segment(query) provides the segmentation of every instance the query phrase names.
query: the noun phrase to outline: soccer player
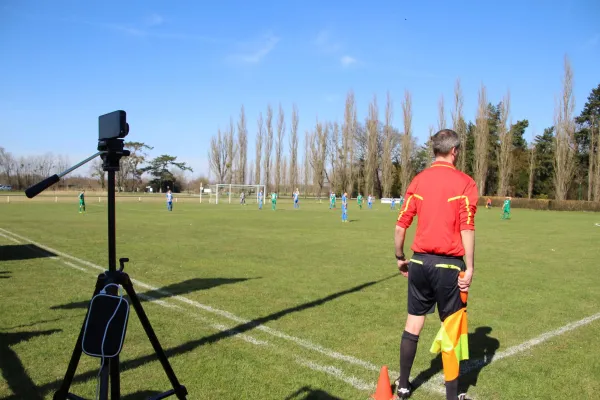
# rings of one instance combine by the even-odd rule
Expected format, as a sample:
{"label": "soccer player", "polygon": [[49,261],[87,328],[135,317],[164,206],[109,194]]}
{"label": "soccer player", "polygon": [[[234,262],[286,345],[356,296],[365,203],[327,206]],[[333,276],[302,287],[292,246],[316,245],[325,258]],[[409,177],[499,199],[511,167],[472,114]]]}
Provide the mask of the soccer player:
{"label": "soccer player", "polygon": [[367,200],[368,204],[368,208],[371,209],[372,209],[372,204],[373,198],[369,193]]}
{"label": "soccer player", "polygon": [[401,209],[403,205],[405,200],[403,196],[400,196],[399,204],[400,208]]}
{"label": "soccer player", "polygon": [[241,205],[245,205],[245,192],[242,191],[240,195],[240,203]]}
{"label": "soccer player", "polygon": [[271,196],[272,210],[276,210],[277,196],[278,195],[274,192],[272,192]]}
{"label": "soccer player", "polygon": [[335,209],[336,207],[336,196],[334,192],[331,192],[330,197],[330,207],[328,208],[333,209],[331,208]]}
{"label": "soccer player", "polygon": [[263,202],[263,194],[262,190],[260,190],[258,196],[258,206],[259,210],[262,210]]}
{"label": "soccer player", "polygon": [[297,187],[294,193],[293,192],[294,208],[299,208],[299,191]]}
{"label": "soccer player", "polygon": [[362,207],[363,197],[361,193],[359,193],[357,197],[357,203],[359,207],[359,210],[362,210]]}
{"label": "soccer player", "polygon": [[81,191],[78,196],[79,200],[79,213],[85,212],[86,211],[85,202],[85,190],[81,190]]}
{"label": "soccer player", "polygon": [[342,222],[348,222],[347,215],[347,194],[345,191],[342,196]]}
{"label": "soccer player", "polygon": [[396,200],[397,199],[393,198],[391,200],[391,207],[390,205],[391,210],[395,210],[395,204]]}
{"label": "soccer player", "polygon": [[[476,185],[473,179],[455,168],[460,146],[460,140],[457,133],[448,129],[442,129],[432,137],[435,162],[414,178],[407,189],[405,206],[400,211],[395,230],[395,253],[399,270],[408,280],[408,315],[400,346],[400,377],[395,381],[397,396],[404,400],[412,394],[409,377],[416,353],[419,336],[424,324],[426,315],[433,312],[436,304],[442,325],[431,348],[431,352],[441,352],[446,388],[446,400],[464,400],[466,393],[459,394],[459,362],[468,358],[466,296],[472,280],[474,269],[474,254],[475,234],[474,219],[477,208],[478,194]],[[415,238],[411,249],[415,252],[409,261],[405,256],[404,249],[405,235],[415,216],[418,216]]]}
{"label": "soccer player", "polygon": [[491,209],[492,207],[492,202],[491,198],[488,197],[486,200],[486,209]]}
{"label": "soccer player", "polygon": [[173,204],[173,196],[171,190],[168,190],[166,194],[167,207],[168,211],[172,211],[173,207],[172,202]]}
{"label": "soccer player", "polygon": [[511,198],[507,196],[503,204],[503,213],[501,219],[510,219],[511,209]]}

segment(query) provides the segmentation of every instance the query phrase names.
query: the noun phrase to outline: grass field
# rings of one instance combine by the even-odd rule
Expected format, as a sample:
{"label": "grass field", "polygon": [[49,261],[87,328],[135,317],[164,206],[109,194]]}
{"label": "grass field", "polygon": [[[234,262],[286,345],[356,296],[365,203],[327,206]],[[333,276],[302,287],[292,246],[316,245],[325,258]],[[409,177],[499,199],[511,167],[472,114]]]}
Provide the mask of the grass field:
{"label": "grass field", "polygon": [[[188,389],[190,399],[366,399],[373,391],[381,365],[398,372],[398,346],[406,312],[406,281],[397,272],[393,251],[393,232],[396,214],[380,203],[372,210],[359,211],[354,203],[349,206],[349,224],[341,224],[340,211],[329,211],[326,203],[304,202],[300,211],[281,201],[276,212],[237,205],[177,204],[170,214],[161,203],[122,203],[117,207],[117,256],[131,258],[126,270],[135,280],[137,292],[153,300],[142,303],[180,380]],[[600,214],[513,210],[513,220],[500,221],[500,211],[481,209],[477,215],[476,272],[469,299],[469,323],[471,360],[464,365],[470,393],[477,399],[592,399],[600,394],[600,361],[594,342],[600,334],[600,282],[598,273],[600,253]],[[86,214],[78,214],[76,199],[72,204],[35,202],[0,203],[0,399],[50,399],[63,377],[91,296],[99,266],[106,267],[106,203],[90,203]],[[138,399],[170,388],[135,315],[131,316],[122,357],[122,391],[126,400]],[[427,351],[439,326],[436,317],[430,318],[422,334],[413,374],[422,384],[413,399],[441,399],[441,361]],[[99,361],[83,355],[72,391],[85,398],[94,398]]]}

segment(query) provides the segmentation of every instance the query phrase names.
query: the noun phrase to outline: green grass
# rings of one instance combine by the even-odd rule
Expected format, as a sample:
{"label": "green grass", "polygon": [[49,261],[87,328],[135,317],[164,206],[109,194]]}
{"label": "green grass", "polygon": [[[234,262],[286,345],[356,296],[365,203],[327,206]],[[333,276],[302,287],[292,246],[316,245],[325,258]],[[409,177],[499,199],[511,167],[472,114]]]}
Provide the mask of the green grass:
{"label": "green grass", "polygon": [[[178,308],[167,308],[155,302],[142,303],[181,382],[189,389],[191,399],[247,398],[252,399],[365,399],[372,393],[345,383],[339,375],[374,385],[379,372],[331,355],[332,351],[398,372],[398,346],[406,313],[406,281],[398,275],[393,254],[393,232],[396,214],[380,203],[371,211],[350,205],[349,224],[341,224],[340,213],[313,201],[303,201],[301,210],[293,210],[291,203],[280,201],[276,212],[237,205],[177,204],[170,214],[161,203],[123,203],[117,205],[117,256],[132,259],[125,270],[135,279],[244,319],[237,321],[136,285],[139,294],[145,292]],[[598,282],[598,260],[600,256],[600,214],[513,210],[513,220],[500,222],[500,211],[480,209],[477,215],[476,272],[469,299],[469,331],[477,334],[471,342],[472,358],[488,357],[569,323],[600,312],[600,286]],[[0,399],[50,399],[66,369],[98,271],[67,258],[51,259],[0,235]],[[469,374],[470,392],[479,399],[503,399],[594,398],[600,390],[600,366],[593,342],[600,333],[600,319]],[[106,267],[106,204],[89,203],[86,215],[77,213],[77,200],[73,204],[34,202],[0,204],[0,227],[56,250]],[[153,352],[136,316],[132,315],[122,356],[122,392],[130,400],[170,388],[159,363],[149,356]],[[413,374],[439,372],[439,362],[428,351],[438,326],[437,315],[429,320],[422,334]],[[94,398],[98,361],[83,355],[72,391],[87,398]],[[442,398],[422,388],[415,392],[414,399]],[[86,273],[63,264],[61,259],[86,269]],[[238,334],[222,334],[224,328],[234,328]]]}

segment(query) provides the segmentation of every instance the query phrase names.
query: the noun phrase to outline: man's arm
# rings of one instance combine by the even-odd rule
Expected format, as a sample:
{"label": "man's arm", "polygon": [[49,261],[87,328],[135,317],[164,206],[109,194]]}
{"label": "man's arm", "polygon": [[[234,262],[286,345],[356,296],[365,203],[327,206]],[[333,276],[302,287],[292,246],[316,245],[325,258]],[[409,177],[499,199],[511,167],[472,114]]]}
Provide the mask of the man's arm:
{"label": "man's arm", "polygon": [[468,291],[471,283],[474,272],[475,231],[475,226],[474,222],[477,209],[478,193],[475,182],[471,180],[467,186],[461,202],[460,213],[460,225],[462,242],[465,252],[466,271],[463,277],[458,279],[458,284],[461,291]]}
{"label": "man's arm", "polygon": [[395,232],[394,243],[395,241],[395,253],[397,261],[398,268],[404,277],[408,277],[408,266],[409,262],[406,258],[404,252],[404,245],[406,232],[406,228],[396,225]]}

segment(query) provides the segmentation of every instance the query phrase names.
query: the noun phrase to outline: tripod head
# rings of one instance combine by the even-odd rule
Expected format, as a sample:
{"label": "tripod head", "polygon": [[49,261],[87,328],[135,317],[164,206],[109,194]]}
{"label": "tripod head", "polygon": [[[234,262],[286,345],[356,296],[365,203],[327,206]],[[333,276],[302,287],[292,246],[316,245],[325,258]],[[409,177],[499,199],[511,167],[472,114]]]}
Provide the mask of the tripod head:
{"label": "tripod head", "polygon": [[25,193],[28,198],[32,198],[59,181],[64,176],[93,160],[99,155],[103,159],[103,171],[114,172],[120,170],[120,159],[130,155],[130,151],[125,149],[123,139],[129,132],[129,126],[126,120],[126,115],[125,111],[120,110],[99,116],[99,127],[98,152],[64,171],[49,177],[26,189]]}

